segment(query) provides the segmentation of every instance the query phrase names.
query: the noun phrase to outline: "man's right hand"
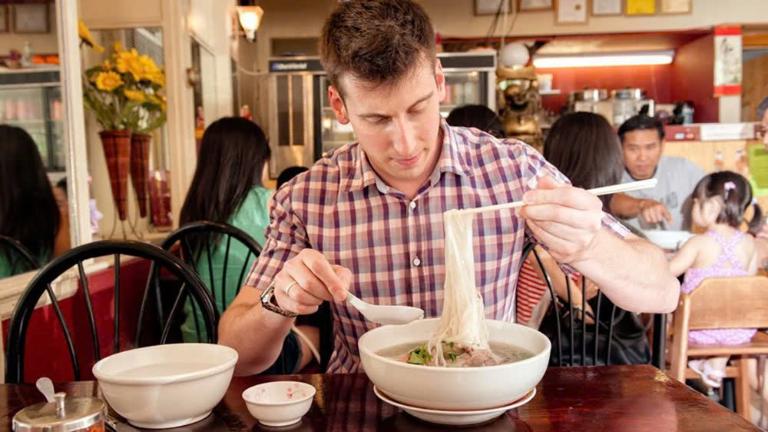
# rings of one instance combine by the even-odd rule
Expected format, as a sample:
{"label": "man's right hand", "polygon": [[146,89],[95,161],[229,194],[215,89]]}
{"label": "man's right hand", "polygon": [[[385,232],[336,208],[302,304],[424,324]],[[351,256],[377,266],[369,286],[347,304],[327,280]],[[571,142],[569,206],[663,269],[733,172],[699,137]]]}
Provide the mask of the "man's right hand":
{"label": "man's right hand", "polygon": [[668,209],[661,203],[654,200],[647,199],[643,199],[640,205],[640,212],[639,217],[647,224],[657,224],[663,221],[672,222],[672,216]]}
{"label": "man's right hand", "polygon": [[314,313],[323,301],[344,301],[350,288],[352,280],[352,274],[349,269],[336,265],[332,265],[323,254],[315,250],[309,249],[304,249],[297,255],[286,262],[281,270],[275,277],[274,293],[277,302],[281,308],[303,315]]}

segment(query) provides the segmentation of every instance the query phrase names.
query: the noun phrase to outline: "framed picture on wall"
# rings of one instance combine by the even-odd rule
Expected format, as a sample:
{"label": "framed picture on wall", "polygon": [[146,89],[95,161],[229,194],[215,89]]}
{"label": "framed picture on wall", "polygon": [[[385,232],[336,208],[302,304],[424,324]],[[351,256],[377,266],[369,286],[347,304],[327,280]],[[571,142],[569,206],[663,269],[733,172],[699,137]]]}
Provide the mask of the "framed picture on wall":
{"label": "framed picture on wall", "polygon": [[7,5],[0,5],[0,33],[4,33],[9,32],[9,14]]}
{"label": "framed picture on wall", "polygon": [[652,15],[656,13],[656,0],[626,0],[626,15],[630,16],[645,15]]}
{"label": "framed picture on wall", "polygon": [[591,15],[596,16],[621,15],[622,11],[622,0],[592,0]]}
{"label": "framed picture on wall", "polygon": [[553,6],[553,0],[517,0],[517,10],[521,12],[529,11],[552,10]]}
{"label": "framed picture on wall", "polygon": [[507,11],[511,11],[511,0],[474,0],[474,11],[475,15],[495,15],[500,12],[503,13]]}
{"label": "framed picture on wall", "polygon": [[583,24],[587,22],[587,0],[557,0],[556,5],[556,11],[555,15],[557,24]]}
{"label": "framed picture on wall", "polygon": [[660,0],[660,13],[667,14],[678,14],[691,13],[692,9],[692,0]]}
{"label": "framed picture on wall", "polygon": [[47,33],[50,31],[49,10],[49,3],[31,3],[29,4],[17,4],[13,6],[13,30],[17,33]]}

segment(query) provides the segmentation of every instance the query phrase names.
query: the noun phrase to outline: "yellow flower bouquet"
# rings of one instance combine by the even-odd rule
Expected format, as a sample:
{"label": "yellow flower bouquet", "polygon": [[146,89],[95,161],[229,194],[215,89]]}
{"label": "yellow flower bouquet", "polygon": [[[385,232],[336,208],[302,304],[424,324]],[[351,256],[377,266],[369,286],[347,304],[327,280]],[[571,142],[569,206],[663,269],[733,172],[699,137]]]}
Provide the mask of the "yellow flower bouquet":
{"label": "yellow flower bouquet", "polygon": [[161,92],[165,84],[165,74],[149,56],[140,54],[135,49],[125,50],[118,44],[114,44],[112,56],[101,64],[86,70],[83,85],[85,104],[94,114],[100,125],[106,130],[129,130],[139,133],[149,132],[163,125],[166,119],[166,101]]}
{"label": "yellow flower bouquet", "polygon": [[[115,43],[108,58],[100,64],[85,70],[83,80],[84,103],[94,114],[102,129],[100,135],[109,174],[113,198],[121,221],[127,220],[127,187],[129,171],[136,194],[141,217],[147,216],[147,192],[149,157],[150,132],[162,126],[166,120],[166,101],[162,93],[165,83],[165,74],[149,56],[138,53],[136,49],[125,50],[119,43]],[[81,23],[80,36],[83,43],[99,51],[100,46],[95,41],[85,25]]]}

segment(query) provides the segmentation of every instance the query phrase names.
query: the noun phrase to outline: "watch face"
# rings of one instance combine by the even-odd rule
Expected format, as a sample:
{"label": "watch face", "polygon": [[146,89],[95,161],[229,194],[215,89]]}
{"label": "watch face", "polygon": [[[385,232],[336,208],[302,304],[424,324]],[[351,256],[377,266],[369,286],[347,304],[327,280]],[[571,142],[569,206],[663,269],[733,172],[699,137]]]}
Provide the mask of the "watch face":
{"label": "watch face", "polygon": [[49,8],[47,3],[43,4],[18,4],[13,6],[14,24],[14,32],[21,33],[45,33],[49,32]]}

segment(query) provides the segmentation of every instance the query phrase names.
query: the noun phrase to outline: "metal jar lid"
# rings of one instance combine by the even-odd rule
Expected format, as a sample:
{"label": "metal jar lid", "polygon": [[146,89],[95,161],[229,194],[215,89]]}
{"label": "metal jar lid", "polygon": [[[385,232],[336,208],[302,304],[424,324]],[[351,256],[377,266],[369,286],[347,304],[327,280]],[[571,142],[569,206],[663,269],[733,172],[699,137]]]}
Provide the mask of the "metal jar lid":
{"label": "metal jar lid", "polygon": [[16,432],[39,431],[62,432],[70,432],[79,431],[104,421],[105,404],[102,400],[94,398],[66,398],[66,393],[55,393],[55,401],[50,403],[40,403],[27,407],[20,411],[14,416],[12,429]]}

